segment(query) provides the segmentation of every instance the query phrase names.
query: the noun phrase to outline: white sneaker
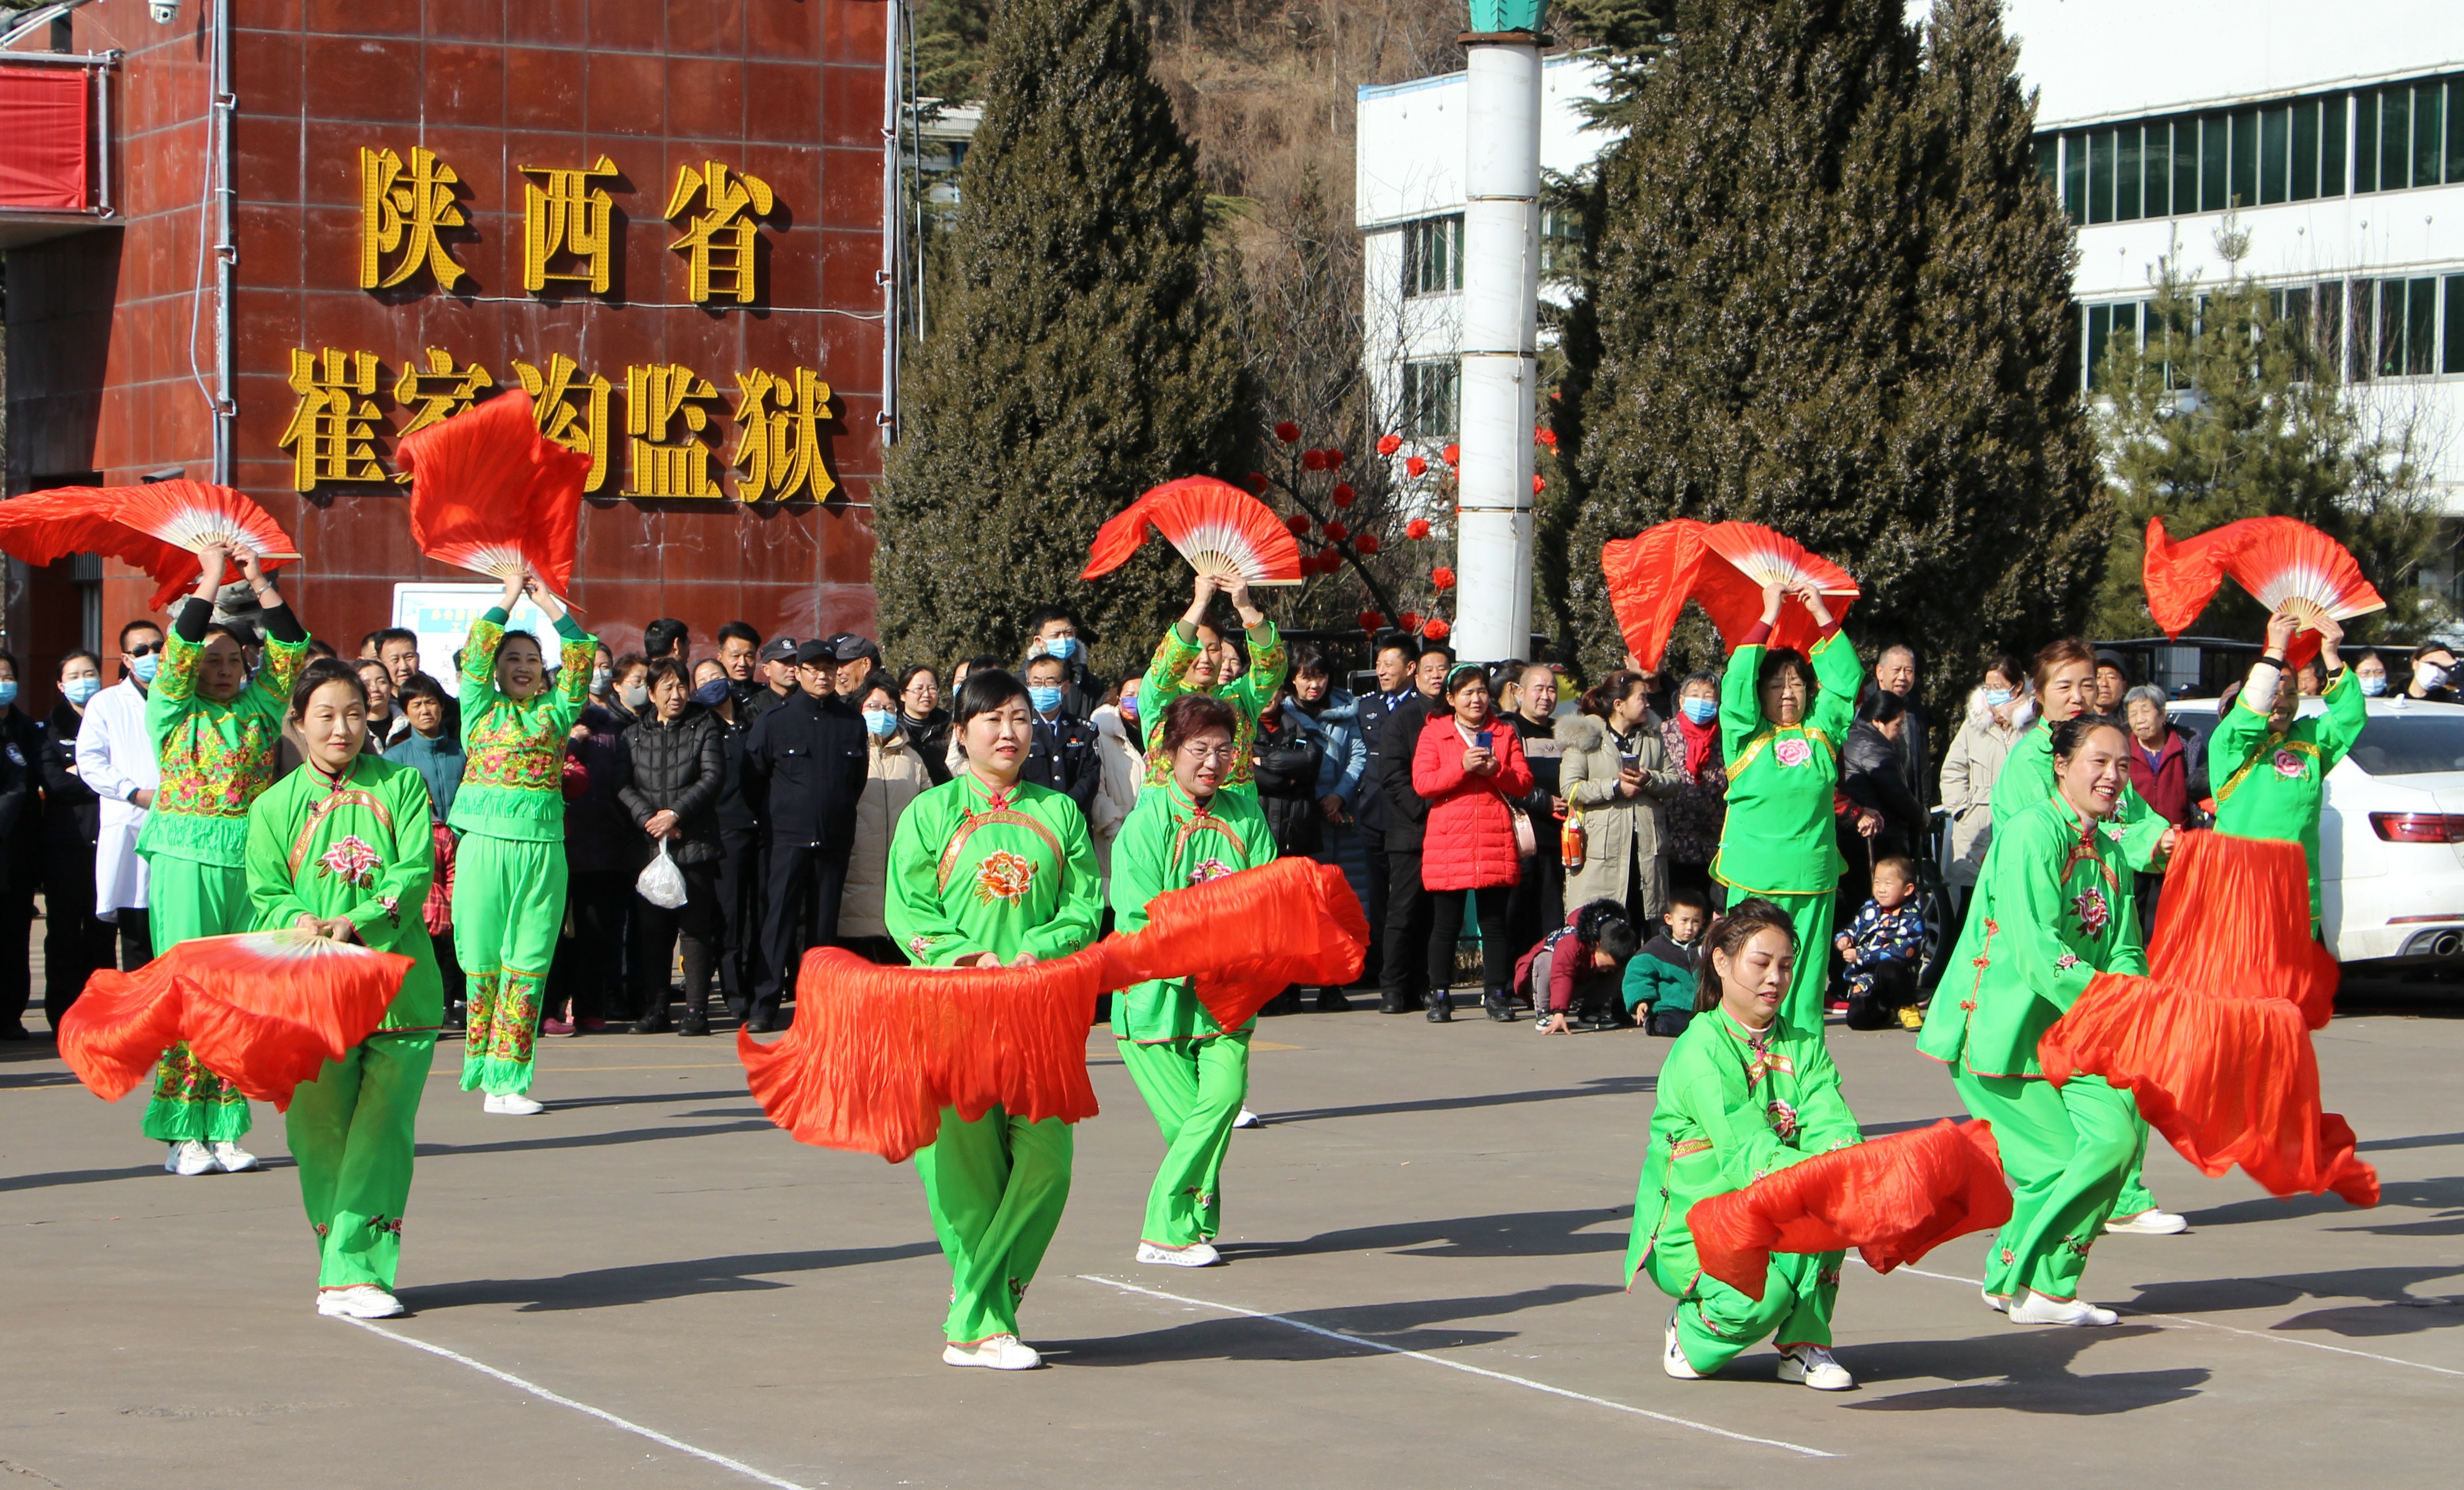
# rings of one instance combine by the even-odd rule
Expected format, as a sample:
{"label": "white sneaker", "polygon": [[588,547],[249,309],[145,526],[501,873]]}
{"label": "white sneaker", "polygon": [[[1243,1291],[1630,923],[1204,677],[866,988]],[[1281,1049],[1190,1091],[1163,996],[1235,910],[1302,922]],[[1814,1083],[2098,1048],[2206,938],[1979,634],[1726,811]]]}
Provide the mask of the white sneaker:
{"label": "white sneaker", "polygon": [[385,1290],[370,1283],[346,1287],[320,1289],[318,1298],[318,1311],[320,1316],[361,1319],[384,1319],[401,1315],[406,1311],[397,1298]]}
{"label": "white sneaker", "polygon": [[2188,1222],[2185,1216],[2156,1209],[2150,1209],[2131,1216],[2110,1218],[2104,1224],[2104,1231],[2111,1234],[2161,1235],[2177,1234],[2187,1230]]}
{"label": "white sneaker", "polygon": [[1683,1353],[1679,1344],[1676,1324],[1673,1314],[1664,1333],[1663,1371],[1671,1378],[1682,1380],[1702,1380],[1701,1373],[1694,1368]]}
{"label": "white sneaker", "polygon": [[1201,1241],[1181,1248],[1173,1248],[1141,1241],[1137,1250],[1135,1260],[1140,1263],[1194,1268],[1220,1265],[1222,1259],[1217,1249],[1207,1242]]}
{"label": "white sneaker", "polygon": [[1240,1111],[1232,1125],[1236,1129],[1255,1127],[1259,1124],[1260,1121],[1256,1114],[1244,1105]]}
{"label": "white sneaker", "polygon": [[489,1094],[483,1103],[483,1113],[496,1115],[534,1115],[543,1111],[543,1104],[521,1093]]}
{"label": "white sneaker", "polygon": [[1989,1290],[1980,1288],[1980,1294],[1988,1307],[1994,1312],[2007,1314],[2011,1301],[2008,1296],[1995,1295]]}
{"label": "white sneaker", "polygon": [[2119,1323],[2116,1311],[2096,1306],[2079,1300],[2056,1301],[2031,1288],[2024,1296],[2012,1301],[2006,1313],[2013,1323],[2083,1326],[2107,1326]]}
{"label": "white sneaker", "polygon": [[211,1145],[210,1153],[214,1164],[226,1173],[236,1173],[260,1168],[258,1158],[233,1142],[222,1142]]}
{"label": "white sneaker", "polygon": [[217,1167],[211,1149],[200,1141],[181,1141],[169,1145],[165,1167],[165,1171],[185,1177],[192,1177],[215,1172]]}
{"label": "white sneaker", "polygon": [[1001,1370],[1024,1370],[1038,1368],[1042,1364],[1040,1355],[1013,1335],[1004,1334],[995,1336],[971,1346],[955,1344],[946,1344],[942,1358],[945,1364],[957,1367],[981,1367]]}
{"label": "white sneaker", "polygon": [[1856,1384],[1852,1374],[1835,1359],[1827,1347],[1806,1345],[1783,1348],[1776,1375],[1782,1383],[1800,1383],[1817,1390],[1831,1391],[1852,1390]]}

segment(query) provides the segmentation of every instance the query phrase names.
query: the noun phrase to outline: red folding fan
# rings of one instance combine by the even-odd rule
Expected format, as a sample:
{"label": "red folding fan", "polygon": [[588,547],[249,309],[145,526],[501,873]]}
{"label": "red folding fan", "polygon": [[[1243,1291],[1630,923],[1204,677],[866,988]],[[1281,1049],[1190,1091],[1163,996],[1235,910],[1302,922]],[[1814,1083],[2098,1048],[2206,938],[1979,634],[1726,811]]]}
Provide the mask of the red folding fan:
{"label": "red folding fan", "polygon": [[1920,1259],[1937,1245],[1958,1235],[1999,1228],[2011,1218],[2012,1204],[1990,1123],[1942,1120],[1925,1128],[1903,1132],[1814,1157],[1770,1174],[1743,1189],[1698,1201],[1686,1218],[1704,1271],[1754,1299],[1762,1299],[1771,1253],[1826,1253],[1856,1246],[1869,1266],[1881,1273]]}
{"label": "red folding fan", "polygon": [[2324,1111],[2312,1032],[2332,1011],[2337,970],[2333,959],[2310,940],[2305,858],[2298,844],[2195,833],[2183,834],[2168,867],[2148,977],[2101,973],[2039,1040],[2038,1058],[2048,1079],[2057,1084],[2081,1071],[2132,1094],[2144,1117],[2189,1161],[2213,1177],[2237,1165],[2272,1194],[2336,1192],[2357,1206],[2375,1205],[2380,1190],[2374,1169],[2357,1158],[2355,1134],[2343,1117]]}
{"label": "red folding fan", "polygon": [[2320,640],[2314,622],[2321,614],[2342,621],[2386,608],[2349,552],[2322,532],[2289,517],[2244,519],[2173,544],[2159,517],[2151,518],[2146,533],[2143,580],[2151,615],[2169,637],[2178,637],[2205,610],[2224,577],[2230,576],[2270,612],[2289,608],[2302,622],[2286,653],[2287,665],[2296,669],[2319,654]]}
{"label": "red folding fan", "polygon": [[1290,530],[1266,505],[1248,493],[1215,478],[1191,476],[1151,489],[1099,529],[1081,578],[1089,581],[1121,567],[1143,542],[1150,527],[1163,535],[1199,572],[1241,577],[1250,585],[1299,585],[1304,579],[1298,546]]}
{"label": "red folding fan", "polygon": [[589,459],[541,436],[536,426],[533,399],[517,389],[406,437],[397,447],[397,462],[411,478],[409,518],[414,540],[429,559],[502,579],[527,567],[550,592],[561,597],[570,592],[583,486]]}
{"label": "red folding fan", "polygon": [[[1847,572],[1767,526],[1736,522],[1709,524],[1678,519],[1623,543],[1605,545],[1602,558],[1612,600],[1630,651],[1647,665],[1655,667],[1685,599],[1703,606],[1730,652],[1761,621],[1763,585],[1810,579],[1828,597],[1835,620],[1841,619],[1859,589]],[[1820,636],[1809,609],[1793,596],[1785,599],[1768,646],[1808,652]]]}
{"label": "red folding fan", "polygon": [[[95,553],[116,558],[144,571],[159,584],[148,607],[159,611],[197,584],[201,569],[199,551],[210,545],[254,551],[269,570],[299,557],[296,544],[257,504],[230,488],[182,479],[113,488],[55,488],[0,503],[0,549],[38,567],[76,553]],[[220,582],[229,584],[242,577],[235,561]]]}

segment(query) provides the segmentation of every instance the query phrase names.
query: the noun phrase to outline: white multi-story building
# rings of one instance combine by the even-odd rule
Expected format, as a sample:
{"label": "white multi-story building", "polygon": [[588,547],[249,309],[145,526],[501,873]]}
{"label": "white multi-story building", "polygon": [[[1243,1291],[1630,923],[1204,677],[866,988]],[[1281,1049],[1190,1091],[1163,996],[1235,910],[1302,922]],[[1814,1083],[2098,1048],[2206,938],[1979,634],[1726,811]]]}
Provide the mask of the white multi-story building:
{"label": "white multi-story building", "polygon": [[[2354,0],[2332,8],[2302,0],[2009,0],[2005,25],[2019,42],[2023,80],[2038,92],[2038,160],[2079,225],[2081,385],[2115,330],[2135,334],[2161,258],[2213,283],[2228,270],[2215,242],[2229,209],[2249,243],[2240,270],[2283,289],[2286,307],[2321,329],[2357,398],[2408,426],[2444,512],[2464,520],[2464,5],[2454,0]],[[1453,437],[1465,124],[1463,74],[1359,90],[1356,219],[1365,239],[1366,355],[1382,413],[1426,440]],[[1558,56],[1545,67],[1542,151],[1546,168],[1570,173],[1587,166],[1614,137],[1585,128],[1579,100],[1599,91],[1599,69],[1582,56]],[[1556,225],[1539,231],[1545,290]]]}

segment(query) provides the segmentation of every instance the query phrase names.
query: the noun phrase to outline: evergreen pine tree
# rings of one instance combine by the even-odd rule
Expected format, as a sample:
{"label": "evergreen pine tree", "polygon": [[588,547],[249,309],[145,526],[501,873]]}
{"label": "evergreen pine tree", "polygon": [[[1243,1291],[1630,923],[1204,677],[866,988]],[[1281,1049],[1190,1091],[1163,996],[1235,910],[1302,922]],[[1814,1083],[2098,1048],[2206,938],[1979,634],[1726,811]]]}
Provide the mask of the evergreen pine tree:
{"label": "evergreen pine tree", "polygon": [[1170,546],[1152,541],[1134,561],[1089,586],[1076,580],[1096,529],[1149,486],[1188,474],[1242,477],[1255,414],[1235,325],[1237,289],[1208,248],[1205,194],[1164,92],[1151,80],[1143,35],[1127,0],[1005,0],[994,16],[984,57],[986,111],[960,176],[961,192],[925,339],[908,351],[899,438],[890,451],[875,512],[883,642],[895,655],[950,659],[983,650],[1013,656],[1023,648],[1025,616],[1039,604],[1069,602],[1095,636],[1099,667],[1135,672],[1188,580]]}

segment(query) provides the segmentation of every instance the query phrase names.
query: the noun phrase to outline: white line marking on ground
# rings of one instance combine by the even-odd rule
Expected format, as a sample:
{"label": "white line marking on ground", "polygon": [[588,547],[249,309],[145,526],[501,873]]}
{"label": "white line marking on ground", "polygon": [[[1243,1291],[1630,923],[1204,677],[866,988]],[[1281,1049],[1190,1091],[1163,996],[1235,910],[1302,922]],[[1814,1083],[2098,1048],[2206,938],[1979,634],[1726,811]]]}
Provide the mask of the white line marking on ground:
{"label": "white line marking on ground", "polygon": [[[2394,1365],[2453,1377],[2464,1377],[2464,1371],[2275,1333],[2246,1329],[2199,1319],[2167,1314],[2124,1304],[2112,1305],[2119,1313],[2173,1322],[2182,1325],[2217,1330],[2283,1345],[2306,1347]],[[1980,1279],[1935,1273],[1904,1265],[1897,1270],[1922,1277],[1981,1288]]]}
{"label": "white line marking on ground", "polygon": [[1275,1323],[1337,1342],[1406,1357],[1463,1372],[1515,1385],[1544,1393],[1624,1412],[1745,1443],[1777,1448],[1808,1457],[1834,1457],[1836,1454],[1782,1440],[1759,1437],[1517,1376],[1320,1326],[1280,1315],[1220,1302],[1174,1295],[1116,1279],[1081,1274],[1079,1279],[1132,1293]]}
{"label": "white line marking on ground", "polygon": [[539,1397],[578,1412],[676,1451],[710,1462],[777,1490],[813,1490],[807,1486],[772,1476],[731,1457],[686,1443],[668,1434],[548,1390],[524,1379],[442,1346],[389,1330],[368,1321],[353,1319],[348,1322],[376,1334],[456,1363]]}

